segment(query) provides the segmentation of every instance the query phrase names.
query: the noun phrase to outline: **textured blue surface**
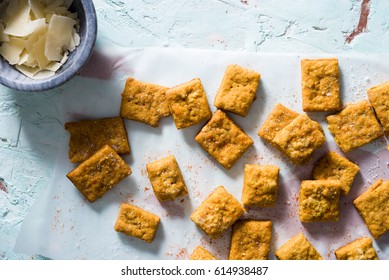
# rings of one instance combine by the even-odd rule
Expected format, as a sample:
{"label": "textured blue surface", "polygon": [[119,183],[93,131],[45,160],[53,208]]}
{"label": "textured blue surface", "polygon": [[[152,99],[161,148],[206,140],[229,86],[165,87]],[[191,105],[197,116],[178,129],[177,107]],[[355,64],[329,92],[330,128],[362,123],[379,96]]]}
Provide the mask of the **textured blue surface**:
{"label": "textured blue surface", "polygon": [[6,60],[2,59],[0,61],[0,83],[13,89],[30,92],[43,91],[55,88],[69,80],[78,73],[79,69],[87,62],[92,52],[96,40],[97,32],[97,19],[94,5],[92,0],[79,0],[73,2],[71,9],[77,12],[80,20],[80,27],[79,34],[81,39],[80,44],[69,56],[68,60],[57,72],[54,76],[46,79],[38,80],[33,80],[21,73],[14,67],[9,64]]}
{"label": "textured blue surface", "polygon": [[[98,20],[97,46],[104,49],[107,43],[132,48],[159,47],[179,47],[234,51],[318,54],[357,53],[387,53],[389,44],[389,0],[371,0],[367,28],[350,42],[345,39],[358,27],[361,15],[362,0],[327,0],[323,1],[295,0],[189,0],[182,1],[172,0],[93,0]],[[0,85],[0,184],[0,216],[0,260],[9,259],[34,259],[39,257],[19,253],[14,250],[15,241],[23,221],[31,206],[50,180],[57,155],[62,143],[63,125],[60,121],[60,104],[69,97],[65,92],[67,88],[84,81],[77,76],[55,89],[31,94],[19,94],[19,91]],[[95,72],[104,78],[114,65],[95,54],[89,61],[94,62],[96,58],[104,63]],[[373,71],[355,85],[354,91],[364,95],[362,84],[366,84],[370,76],[377,75]],[[107,93],[116,91],[106,86]],[[92,79],[91,85],[97,81]]]}

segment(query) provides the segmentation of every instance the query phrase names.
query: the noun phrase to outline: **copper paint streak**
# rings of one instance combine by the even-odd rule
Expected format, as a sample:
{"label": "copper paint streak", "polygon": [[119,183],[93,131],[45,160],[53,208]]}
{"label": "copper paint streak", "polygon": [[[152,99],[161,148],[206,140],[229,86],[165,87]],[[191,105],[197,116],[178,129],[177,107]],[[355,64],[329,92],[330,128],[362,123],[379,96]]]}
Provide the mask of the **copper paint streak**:
{"label": "copper paint streak", "polygon": [[361,10],[359,21],[357,26],[351,34],[347,36],[346,41],[348,43],[349,43],[358,35],[362,33],[366,30],[368,19],[370,12],[370,0],[363,0]]}
{"label": "copper paint streak", "polygon": [[1,179],[0,181],[0,190],[6,192],[4,193],[8,193],[8,190],[6,185]]}

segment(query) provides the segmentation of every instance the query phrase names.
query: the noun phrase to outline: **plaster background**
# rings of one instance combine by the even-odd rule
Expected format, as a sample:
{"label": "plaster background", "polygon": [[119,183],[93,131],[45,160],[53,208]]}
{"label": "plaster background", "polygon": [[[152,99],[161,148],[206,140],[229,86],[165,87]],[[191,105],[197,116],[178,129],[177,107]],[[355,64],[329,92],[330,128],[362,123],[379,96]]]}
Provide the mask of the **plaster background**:
{"label": "plaster background", "polygon": [[[137,0],[129,1],[107,0],[94,0],[98,17],[99,29],[97,42],[99,46],[108,42],[127,47],[178,47],[238,51],[297,53],[310,53],[314,54],[355,52],[372,53],[386,53],[389,45],[389,2],[384,0],[330,0],[308,1],[275,0],[271,1],[247,0]],[[13,249],[21,223],[41,191],[47,184],[52,173],[63,127],[59,120],[58,104],[64,90],[77,81],[73,80],[57,89],[39,93],[30,93],[16,92],[0,85],[0,259],[27,259],[40,257],[17,254]],[[357,34],[351,41],[346,39],[353,33]],[[362,24],[363,18],[366,18],[366,27]]]}

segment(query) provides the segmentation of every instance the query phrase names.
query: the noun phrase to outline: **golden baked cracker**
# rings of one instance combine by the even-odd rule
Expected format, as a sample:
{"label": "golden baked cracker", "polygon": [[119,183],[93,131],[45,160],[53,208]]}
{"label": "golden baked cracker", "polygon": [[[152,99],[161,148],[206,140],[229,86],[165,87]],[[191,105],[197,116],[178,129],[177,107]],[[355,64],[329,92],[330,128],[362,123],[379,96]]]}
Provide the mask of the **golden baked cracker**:
{"label": "golden baked cracker", "polygon": [[277,133],[283,129],[286,126],[292,122],[299,114],[289,109],[280,103],[278,103],[272,111],[258,132],[258,135],[271,144],[275,145],[273,140]]}
{"label": "golden baked cracker", "polygon": [[303,233],[299,233],[290,239],[278,249],[275,253],[276,257],[281,260],[323,260],[322,256],[319,253],[307,239]]}
{"label": "golden baked cracker", "polygon": [[264,260],[268,259],[268,255],[270,250],[271,239],[272,233],[272,221],[244,220],[238,220],[233,226],[229,255],[229,260]]}
{"label": "golden baked cracker", "polygon": [[209,120],[211,117],[211,112],[208,103],[207,97],[204,90],[200,79],[196,78],[190,81],[172,88],[166,92],[169,102],[170,109],[177,129],[181,129],[198,124],[200,122]]}
{"label": "golden baked cracker", "polygon": [[342,190],[341,194],[346,195],[348,194],[353,183],[355,176],[359,172],[360,168],[355,164],[344,157],[335,152],[329,152],[320,158],[313,170],[313,178],[317,180],[323,179],[338,180],[340,181]]}
{"label": "golden baked cracker", "polygon": [[303,59],[301,62],[302,84],[302,104],[304,112],[317,111],[338,111],[341,109],[340,94],[340,88],[338,58],[327,58],[325,59]]}
{"label": "golden baked cracker", "polygon": [[378,260],[378,257],[374,248],[372,244],[372,240],[367,237],[363,237],[365,238],[360,238],[343,246],[335,251],[335,255],[338,260]]}
{"label": "golden baked cracker", "polygon": [[385,134],[389,134],[389,81],[386,81],[388,82],[373,87],[371,88],[367,91],[368,97],[369,100],[374,109],[379,120],[384,129]]}
{"label": "golden baked cracker", "polygon": [[318,148],[322,146],[326,140],[320,124],[312,120],[307,115],[303,114],[297,117],[290,123],[286,126],[274,137],[273,141],[278,149],[290,159],[293,163],[300,164],[306,162]]}
{"label": "golden baked cracker", "polygon": [[200,246],[197,246],[193,252],[190,257],[190,260],[216,260],[218,259],[207,250]]}
{"label": "golden baked cracker", "polygon": [[249,207],[275,207],[278,189],[279,167],[270,165],[264,165],[246,164],[244,170],[244,184],[242,194],[242,202],[244,206]]}
{"label": "golden baked cracker", "polygon": [[110,145],[118,154],[130,154],[130,149],[123,119],[119,117],[115,117],[113,118],[109,118],[89,120],[83,120],[76,122],[69,122],[65,123],[65,129],[69,131],[70,135],[69,148],[69,158],[71,162],[76,163],[84,161],[105,145]]}
{"label": "golden baked cracker", "polygon": [[227,192],[223,186],[219,186],[203,201],[199,207],[197,207],[191,215],[191,220],[202,230],[212,238],[218,238],[242,216],[245,212],[245,210],[241,204],[228,192]]}
{"label": "golden baked cracker", "polygon": [[158,127],[160,118],[166,117],[170,115],[170,111],[166,95],[167,87],[139,81],[131,77],[129,77],[126,82],[122,95],[120,114],[121,117],[147,124],[153,127]]}
{"label": "golden baked cracker", "polygon": [[299,197],[299,217],[302,222],[334,221],[338,221],[339,211],[339,203],[341,188],[340,182],[337,180],[306,180],[301,182]]}
{"label": "golden baked cracker", "polygon": [[338,114],[327,116],[328,128],[334,137],[337,144],[345,153],[367,144],[383,135],[382,129],[378,121],[375,116],[371,106],[366,99],[357,103],[348,105]]}
{"label": "golden baked cracker", "polygon": [[250,107],[255,97],[257,91],[260,78],[260,74],[254,71],[235,64],[227,66],[223,79],[214,100],[214,104],[217,108],[225,110],[245,117],[248,113]]}
{"label": "golden baked cracker", "polygon": [[383,182],[383,180],[379,179],[368,189],[353,201],[355,206],[362,217],[372,235],[376,240],[382,235],[389,231],[389,180]]}
{"label": "golden baked cracker", "polygon": [[67,174],[68,178],[87,199],[89,202],[93,202],[104,195],[108,191],[126,177],[132,173],[131,169],[115,151],[110,146],[106,145],[89,158],[83,162],[73,170]]}
{"label": "golden baked cracker", "polygon": [[186,195],[188,191],[182,175],[177,162],[174,156],[168,156],[158,160],[151,163],[146,164],[146,168],[148,173],[148,177],[152,185],[155,194],[159,201],[172,200],[180,196]]}
{"label": "golden baked cracker", "polygon": [[120,208],[120,209],[114,228],[118,232],[123,233],[127,235],[135,237],[145,241],[145,242],[150,243],[153,241],[160,222],[160,218],[156,215],[133,205],[123,203]]}
{"label": "golden baked cracker", "polygon": [[253,143],[253,140],[240,128],[221,110],[217,110],[213,115],[211,119],[201,130],[196,136],[195,139],[206,152],[207,152],[226,169],[230,169],[233,165],[246,151]]}

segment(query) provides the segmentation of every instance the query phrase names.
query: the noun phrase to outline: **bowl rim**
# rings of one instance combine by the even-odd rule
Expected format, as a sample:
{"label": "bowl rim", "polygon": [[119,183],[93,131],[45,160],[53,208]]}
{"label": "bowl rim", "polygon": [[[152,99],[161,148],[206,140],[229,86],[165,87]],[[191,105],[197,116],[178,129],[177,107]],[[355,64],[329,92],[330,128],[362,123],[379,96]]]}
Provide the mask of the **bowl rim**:
{"label": "bowl rim", "polygon": [[85,13],[85,24],[88,32],[85,32],[83,47],[83,51],[86,55],[80,55],[78,59],[72,62],[72,63],[65,71],[55,75],[48,79],[36,80],[30,79],[31,83],[21,82],[17,80],[8,78],[4,75],[0,76],[0,83],[6,87],[20,91],[31,92],[35,92],[44,91],[56,88],[73,78],[88,61],[91,55],[96,42],[97,32],[97,17],[95,8],[92,0],[80,0],[80,1]]}

